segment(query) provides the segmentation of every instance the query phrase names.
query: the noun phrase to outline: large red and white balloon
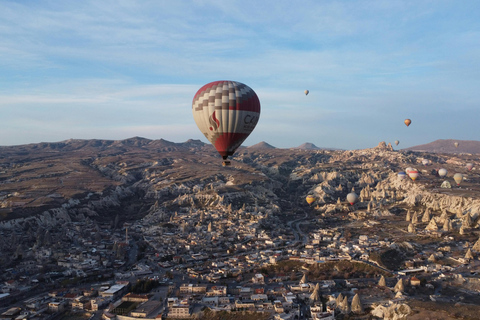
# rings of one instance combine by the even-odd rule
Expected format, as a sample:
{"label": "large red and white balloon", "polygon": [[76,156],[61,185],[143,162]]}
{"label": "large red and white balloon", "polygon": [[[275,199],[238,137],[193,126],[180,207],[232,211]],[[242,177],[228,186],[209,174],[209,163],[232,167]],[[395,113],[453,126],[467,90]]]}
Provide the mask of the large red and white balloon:
{"label": "large red and white balloon", "polygon": [[225,160],[233,154],[254,129],[259,119],[260,113],[260,102],[255,92],[249,87],[242,83],[234,81],[217,81],[206,84],[198,90],[193,99],[192,106],[193,117],[199,129],[212,144],[223,158]]}

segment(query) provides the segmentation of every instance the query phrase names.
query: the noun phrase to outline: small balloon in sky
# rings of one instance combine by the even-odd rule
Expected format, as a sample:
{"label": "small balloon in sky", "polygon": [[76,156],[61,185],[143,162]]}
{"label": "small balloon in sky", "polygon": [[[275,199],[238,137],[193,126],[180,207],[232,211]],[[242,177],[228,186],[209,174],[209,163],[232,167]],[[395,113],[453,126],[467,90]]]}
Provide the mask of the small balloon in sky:
{"label": "small balloon in sky", "polygon": [[409,119],[405,119],[404,122],[407,127],[411,124],[412,121]]}

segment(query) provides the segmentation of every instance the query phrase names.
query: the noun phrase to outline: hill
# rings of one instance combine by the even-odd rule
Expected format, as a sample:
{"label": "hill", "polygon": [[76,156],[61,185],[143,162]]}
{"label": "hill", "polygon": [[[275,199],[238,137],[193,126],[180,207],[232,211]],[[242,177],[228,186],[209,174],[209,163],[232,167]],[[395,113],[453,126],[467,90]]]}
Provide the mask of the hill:
{"label": "hill", "polygon": [[276,149],[275,147],[263,141],[261,142],[251,146],[247,147],[247,149]]}
{"label": "hill", "polygon": [[[440,153],[470,153],[475,154],[480,153],[480,141],[470,140],[441,139],[429,143],[415,146],[403,149],[404,150],[419,151],[423,152]],[[458,147],[455,147],[455,142],[458,142]]]}
{"label": "hill", "polygon": [[306,142],[299,146],[294,149],[311,150],[317,150],[321,149],[312,143]]}

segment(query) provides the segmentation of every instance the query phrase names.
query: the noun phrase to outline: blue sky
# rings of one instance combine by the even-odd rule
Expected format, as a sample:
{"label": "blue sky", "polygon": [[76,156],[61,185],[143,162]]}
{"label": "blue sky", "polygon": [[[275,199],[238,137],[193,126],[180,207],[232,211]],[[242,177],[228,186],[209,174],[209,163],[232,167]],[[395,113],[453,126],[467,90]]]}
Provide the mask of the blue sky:
{"label": "blue sky", "polygon": [[[261,102],[262,110],[258,126],[243,145],[252,145],[264,141],[281,148],[295,147],[305,142],[312,142],[318,146],[353,149],[374,147],[381,141],[392,142],[398,139],[402,148],[441,139],[478,140],[480,113],[480,1],[272,1],[243,0],[215,1],[10,1],[0,0],[0,145],[12,145],[71,139],[123,139],[135,136],[181,142],[193,138],[207,142],[196,126],[191,113],[191,102],[196,91],[206,83],[217,80],[233,80],[243,82],[255,90]],[[412,118],[412,124],[408,128],[403,124],[404,118]],[[305,89],[311,90],[307,97],[303,93]]]}

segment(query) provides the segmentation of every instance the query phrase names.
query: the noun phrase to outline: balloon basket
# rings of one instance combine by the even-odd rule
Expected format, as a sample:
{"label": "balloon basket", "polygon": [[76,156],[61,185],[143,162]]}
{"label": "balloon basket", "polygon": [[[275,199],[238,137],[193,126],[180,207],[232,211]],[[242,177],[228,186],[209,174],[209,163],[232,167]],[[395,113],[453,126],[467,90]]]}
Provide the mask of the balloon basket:
{"label": "balloon basket", "polygon": [[222,166],[226,167],[224,166],[230,166],[231,164],[231,162],[227,160],[226,160],[222,162]]}

